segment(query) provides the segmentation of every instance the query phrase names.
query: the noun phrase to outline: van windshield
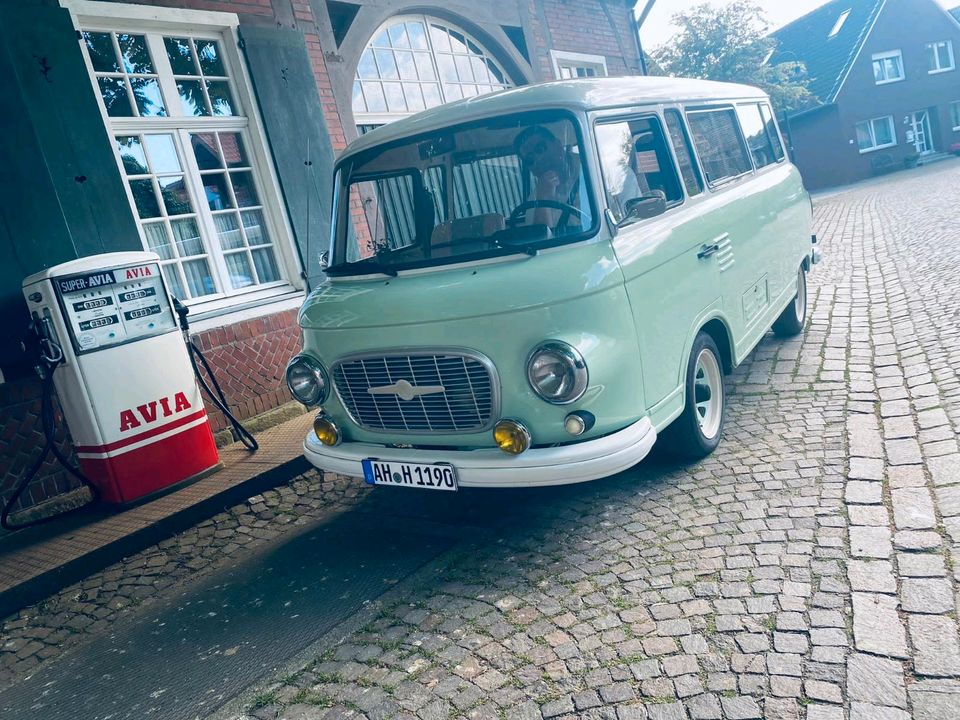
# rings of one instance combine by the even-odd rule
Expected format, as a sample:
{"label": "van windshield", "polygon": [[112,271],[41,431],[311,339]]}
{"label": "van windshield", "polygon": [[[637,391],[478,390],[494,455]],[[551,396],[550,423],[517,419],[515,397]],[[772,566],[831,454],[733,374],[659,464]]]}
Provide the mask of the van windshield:
{"label": "van windshield", "polygon": [[499,117],[449,128],[373,148],[345,162],[338,170],[335,214],[337,218],[333,258],[327,273],[343,275],[387,272],[521,252],[535,253],[538,249],[587,237],[595,231],[597,216],[584,167],[584,152],[577,126],[569,115],[558,112],[538,112]]}

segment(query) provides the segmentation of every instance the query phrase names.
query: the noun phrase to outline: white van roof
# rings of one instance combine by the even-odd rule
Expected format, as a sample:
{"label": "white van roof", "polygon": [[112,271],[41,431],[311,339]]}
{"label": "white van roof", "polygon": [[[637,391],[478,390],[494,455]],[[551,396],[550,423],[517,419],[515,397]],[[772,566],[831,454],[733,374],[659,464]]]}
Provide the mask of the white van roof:
{"label": "white van roof", "polygon": [[565,80],[526,85],[480,96],[451,102],[387,124],[358,138],[343,152],[345,156],[379,144],[450,125],[503,114],[549,108],[565,108],[588,110],[661,103],[698,102],[767,97],[762,90],[748,85],[683,78],[638,76]]}

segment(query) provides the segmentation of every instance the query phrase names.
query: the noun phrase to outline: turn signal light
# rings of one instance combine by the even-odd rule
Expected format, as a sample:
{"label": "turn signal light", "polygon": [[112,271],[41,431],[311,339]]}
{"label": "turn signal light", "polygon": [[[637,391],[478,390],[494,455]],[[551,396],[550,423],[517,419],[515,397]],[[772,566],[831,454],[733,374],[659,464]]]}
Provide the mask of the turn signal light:
{"label": "turn signal light", "polygon": [[531,436],[527,429],[519,422],[512,420],[501,420],[496,425],[493,432],[494,439],[499,449],[509,454],[517,455],[527,450],[531,444]]}
{"label": "turn signal light", "polygon": [[313,429],[316,436],[320,442],[327,446],[333,447],[340,443],[341,438],[339,429],[332,419],[324,412],[318,413],[313,422]]}

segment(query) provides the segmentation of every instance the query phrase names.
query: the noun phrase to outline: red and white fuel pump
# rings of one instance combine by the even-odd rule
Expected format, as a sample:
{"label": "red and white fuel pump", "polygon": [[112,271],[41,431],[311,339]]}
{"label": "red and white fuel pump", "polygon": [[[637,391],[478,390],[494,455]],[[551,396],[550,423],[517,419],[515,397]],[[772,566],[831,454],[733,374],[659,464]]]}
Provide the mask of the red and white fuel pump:
{"label": "red and white fuel pump", "polygon": [[123,252],[93,256],[64,263],[25,278],[22,287],[35,326],[64,356],[53,368],[53,379],[83,475],[98,489],[101,499],[110,503],[129,503],[167,487],[205,474],[219,466],[219,459],[191,360],[160,271],[159,256],[148,252]]}

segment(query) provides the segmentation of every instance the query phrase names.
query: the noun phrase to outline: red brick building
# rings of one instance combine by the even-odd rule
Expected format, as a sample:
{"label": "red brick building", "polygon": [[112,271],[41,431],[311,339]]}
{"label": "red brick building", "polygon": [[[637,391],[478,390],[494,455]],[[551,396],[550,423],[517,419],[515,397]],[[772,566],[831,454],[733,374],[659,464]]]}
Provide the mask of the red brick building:
{"label": "red brick building", "polygon": [[[6,498],[42,443],[38,419],[39,385],[20,341],[30,338],[19,282],[28,275],[67,260],[111,251],[148,249],[159,253],[168,287],[191,308],[194,331],[240,418],[249,418],[289,404],[282,369],[299,344],[295,312],[307,291],[323,280],[318,259],[328,243],[331,170],[336,153],[360,132],[426,107],[511,86],[565,77],[640,73],[639,48],[631,1],[611,0],[501,0],[483,4],[462,0],[412,7],[398,0],[155,0],[148,2],[99,2],[80,0],[0,0],[0,71],[6,79],[0,150],[7,165],[0,177],[0,304],[9,331],[0,349],[0,499]],[[50,464],[21,501],[27,507],[73,489],[73,480]],[[225,428],[224,418],[211,411],[214,431]]]}

